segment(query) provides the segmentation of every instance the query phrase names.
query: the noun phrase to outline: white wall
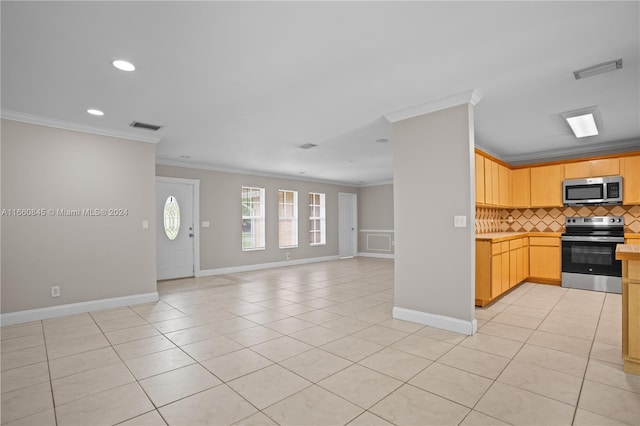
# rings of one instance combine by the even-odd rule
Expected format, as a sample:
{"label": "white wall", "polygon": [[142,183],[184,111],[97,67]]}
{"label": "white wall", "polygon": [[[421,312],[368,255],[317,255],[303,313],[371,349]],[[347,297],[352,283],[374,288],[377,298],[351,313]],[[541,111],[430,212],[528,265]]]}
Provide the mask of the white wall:
{"label": "white wall", "polygon": [[393,188],[393,184],[386,184],[359,188],[358,205],[358,224],[359,228],[358,239],[358,252],[364,256],[385,257],[393,257],[395,244],[394,221]]}
{"label": "white wall", "polygon": [[[394,165],[394,203],[396,243],[395,262],[395,316],[397,312],[413,313],[416,321],[451,329],[457,324],[462,326],[461,331],[472,333],[474,314],[474,208],[472,186],[473,172],[473,106],[465,104],[393,123]],[[454,215],[466,215],[467,227],[454,229]]]}
{"label": "white wall", "polygon": [[[156,176],[196,179],[200,180],[200,221],[210,221],[210,228],[200,228],[200,268],[204,271],[214,271],[225,268],[282,262],[287,260],[286,254],[289,253],[291,261],[338,256],[338,192],[357,193],[357,188],[304,181],[257,176],[164,165],[156,165]],[[241,190],[242,186],[263,187],[266,191],[266,250],[241,251]],[[278,242],[278,193],[280,189],[298,191],[299,244],[297,248],[280,249]],[[308,192],[326,193],[326,246],[309,246]]]}
{"label": "white wall", "polygon": [[[155,195],[155,146],[151,144],[6,120],[2,120],[1,139],[1,203],[3,208],[1,246],[2,253],[1,280],[3,322],[8,313],[138,295],[156,294],[155,269],[154,201]],[[63,216],[52,214],[52,209],[126,209],[125,216]],[[15,216],[10,213],[10,209],[45,209],[45,216]],[[50,298],[50,286],[61,286],[61,297]],[[142,229],[142,220],[149,220],[149,229]]]}

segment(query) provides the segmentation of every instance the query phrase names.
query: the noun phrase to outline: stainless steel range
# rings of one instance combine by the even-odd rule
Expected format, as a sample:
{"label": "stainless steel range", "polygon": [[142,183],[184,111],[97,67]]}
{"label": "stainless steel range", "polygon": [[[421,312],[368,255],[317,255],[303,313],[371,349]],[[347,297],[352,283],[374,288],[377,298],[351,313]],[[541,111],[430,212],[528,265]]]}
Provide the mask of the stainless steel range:
{"label": "stainless steel range", "polygon": [[562,287],[575,288],[615,293],[621,293],[622,281],[621,282],[622,268],[621,262],[615,259],[615,252],[617,244],[624,243],[624,218],[617,216],[605,216],[601,217],[568,217],[565,221],[566,232],[561,235],[562,247]]}

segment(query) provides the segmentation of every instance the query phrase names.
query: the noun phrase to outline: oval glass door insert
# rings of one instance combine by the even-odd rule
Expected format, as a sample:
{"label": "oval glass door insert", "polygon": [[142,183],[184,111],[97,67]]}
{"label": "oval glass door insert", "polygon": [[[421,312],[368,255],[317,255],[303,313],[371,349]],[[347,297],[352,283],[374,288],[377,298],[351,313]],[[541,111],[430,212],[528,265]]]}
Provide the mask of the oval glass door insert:
{"label": "oval glass door insert", "polygon": [[163,215],[164,221],[164,229],[167,236],[170,240],[174,240],[177,236],[179,232],[180,228],[180,208],[176,199],[174,196],[169,196],[166,201],[164,207]]}

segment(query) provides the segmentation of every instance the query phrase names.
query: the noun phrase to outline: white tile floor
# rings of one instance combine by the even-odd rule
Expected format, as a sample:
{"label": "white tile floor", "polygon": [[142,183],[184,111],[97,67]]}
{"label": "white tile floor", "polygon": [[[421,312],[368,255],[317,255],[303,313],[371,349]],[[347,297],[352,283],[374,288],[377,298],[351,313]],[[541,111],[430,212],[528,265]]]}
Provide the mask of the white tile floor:
{"label": "white tile floor", "polygon": [[513,424],[542,425],[562,424],[589,425],[621,424],[640,425],[640,378],[621,371],[621,296],[525,283],[486,309],[476,309],[480,332],[471,337],[393,319],[393,261],[360,258],[223,276],[160,282],[161,302],[4,327],[1,331],[2,425],[299,425],[490,425]]}

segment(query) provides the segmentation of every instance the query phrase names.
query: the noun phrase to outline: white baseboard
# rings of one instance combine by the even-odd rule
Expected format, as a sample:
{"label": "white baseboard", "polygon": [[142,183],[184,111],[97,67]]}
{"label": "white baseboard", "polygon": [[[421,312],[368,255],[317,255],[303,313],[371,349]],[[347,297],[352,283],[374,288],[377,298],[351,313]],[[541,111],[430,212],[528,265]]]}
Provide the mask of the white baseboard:
{"label": "white baseboard", "polygon": [[329,261],[340,260],[339,256],[331,256],[308,258],[276,262],[257,264],[220,268],[205,270],[201,270],[196,273],[196,277],[210,276],[252,271],[264,269],[270,269],[282,267]]}
{"label": "white baseboard", "polygon": [[379,258],[390,259],[394,259],[394,254],[373,253],[367,252],[358,252],[358,257],[366,257]]}
{"label": "white baseboard", "polygon": [[469,321],[462,320],[455,318],[402,308],[394,307],[392,314],[394,318],[421,324],[433,327],[474,336],[477,330],[477,323],[476,319]]}
{"label": "white baseboard", "polygon": [[3,326],[53,318],[82,313],[146,303],[156,302],[160,298],[156,292],[141,294],[82,302],[28,310],[2,314],[0,316],[0,324]]}

